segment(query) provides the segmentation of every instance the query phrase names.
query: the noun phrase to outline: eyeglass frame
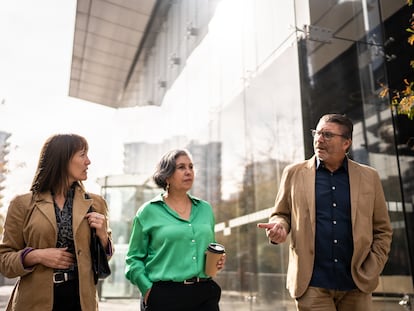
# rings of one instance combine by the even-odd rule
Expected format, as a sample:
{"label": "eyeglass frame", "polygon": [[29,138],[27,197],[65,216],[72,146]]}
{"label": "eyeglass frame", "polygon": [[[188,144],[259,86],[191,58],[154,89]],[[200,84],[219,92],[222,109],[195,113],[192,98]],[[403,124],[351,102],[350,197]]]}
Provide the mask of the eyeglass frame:
{"label": "eyeglass frame", "polygon": [[343,134],[338,134],[327,131],[318,131],[314,129],[311,129],[311,134],[314,139],[316,135],[321,136],[326,140],[330,140],[336,136],[342,137],[346,139],[349,139],[349,137]]}

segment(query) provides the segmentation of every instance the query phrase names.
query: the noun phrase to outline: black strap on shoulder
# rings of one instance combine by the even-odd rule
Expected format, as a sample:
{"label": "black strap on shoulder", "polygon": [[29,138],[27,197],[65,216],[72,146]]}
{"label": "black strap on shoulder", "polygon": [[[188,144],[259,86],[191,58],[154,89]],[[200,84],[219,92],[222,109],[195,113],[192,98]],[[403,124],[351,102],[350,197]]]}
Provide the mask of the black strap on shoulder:
{"label": "black strap on shoulder", "polygon": [[[90,193],[85,192],[85,199],[91,199],[90,195],[88,194]],[[91,205],[88,210],[88,213],[91,212],[95,211],[94,210],[92,205]]]}

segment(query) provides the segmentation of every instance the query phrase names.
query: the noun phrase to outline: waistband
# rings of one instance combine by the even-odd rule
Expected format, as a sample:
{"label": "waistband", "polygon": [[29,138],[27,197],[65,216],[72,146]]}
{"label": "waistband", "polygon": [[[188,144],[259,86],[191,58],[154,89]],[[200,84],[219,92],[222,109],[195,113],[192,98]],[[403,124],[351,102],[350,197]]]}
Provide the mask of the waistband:
{"label": "waistband", "polygon": [[206,278],[192,277],[192,278],[182,281],[158,281],[153,283],[160,284],[166,284],[164,285],[171,284],[177,284],[190,285],[203,282],[207,282],[213,280],[210,278]]}

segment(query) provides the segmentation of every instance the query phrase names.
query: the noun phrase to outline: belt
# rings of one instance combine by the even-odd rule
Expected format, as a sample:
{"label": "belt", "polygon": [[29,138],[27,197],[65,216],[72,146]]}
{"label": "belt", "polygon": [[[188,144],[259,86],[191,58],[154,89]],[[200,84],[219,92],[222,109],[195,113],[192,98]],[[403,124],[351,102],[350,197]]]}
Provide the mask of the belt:
{"label": "belt", "polygon": [[182,281],[160,281],[154,282],[161,285],[180,285],[178,284],[190,285],[203,282],[207,282],[211,280],[211,278],[204,278],[195,277]]}
{"label": "belt", "polygon": [[[183,281],[182,283],[188,285],[201,282],[206,282],[211,280],[211,278],[204,278],[194,277]],[[181,283],[180,281],[179,283]]]}
{"label": "belt", "polygon": [[53,283],[57,284],[62,283],[68,281],[77,279],[78,277],[77,273],[73,272],[55,272],[57,273],[53,273]]}

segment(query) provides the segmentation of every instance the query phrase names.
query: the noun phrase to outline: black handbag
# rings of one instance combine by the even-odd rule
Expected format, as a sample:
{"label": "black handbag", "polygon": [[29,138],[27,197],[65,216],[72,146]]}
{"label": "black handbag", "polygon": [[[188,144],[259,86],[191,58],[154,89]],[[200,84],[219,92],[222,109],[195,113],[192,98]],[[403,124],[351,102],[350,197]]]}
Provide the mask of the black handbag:
{"label": "black handbag", "polygon": [[[99,279],[104,279],[111,274],[111,270],[109,266],[107,256],[105,251],[99,238],[96,234],[96,229],[91,227],[91,234],[90,247],[92,266],[94,277],[95,285]],[[92,211],[90,207],[89,211]]]}

